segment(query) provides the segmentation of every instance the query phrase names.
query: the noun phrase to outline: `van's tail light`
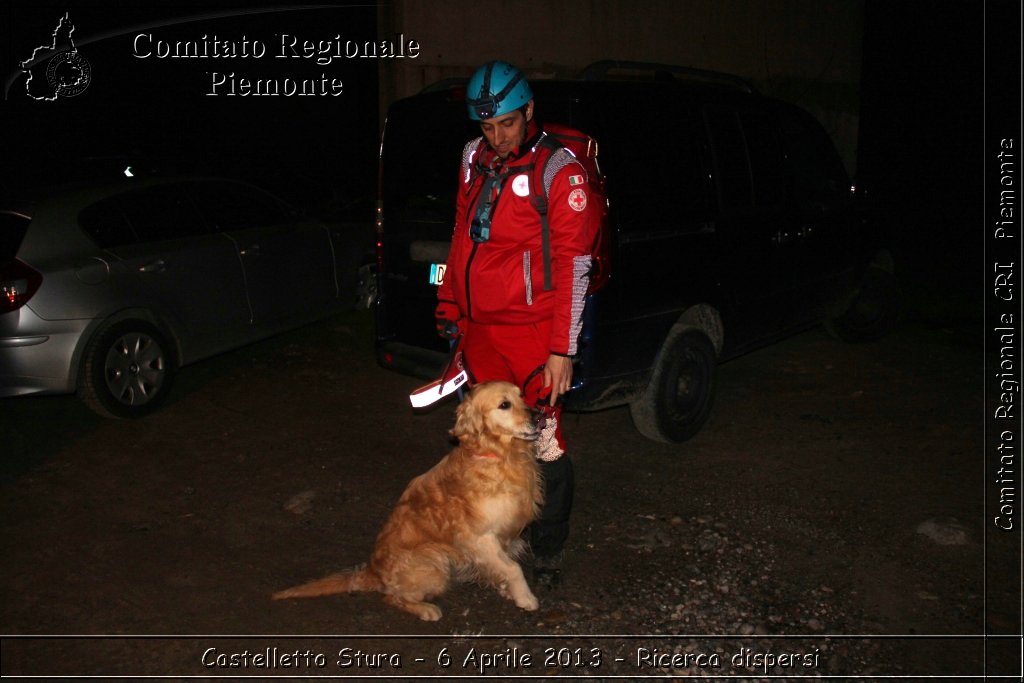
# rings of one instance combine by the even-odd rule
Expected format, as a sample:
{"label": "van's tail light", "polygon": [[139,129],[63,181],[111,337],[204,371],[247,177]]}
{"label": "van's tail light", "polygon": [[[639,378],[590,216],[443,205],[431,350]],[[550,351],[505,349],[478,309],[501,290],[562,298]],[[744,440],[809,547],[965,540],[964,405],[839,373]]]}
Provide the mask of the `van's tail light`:
{"label": "van's tail light", "polygon": [[594,255],[593,262],[587,294],[592,294],[602,289],[607,283],[610,278],[610,270],[607,255]]}
{"label": "van's tail light", "polygon": [[383,243],[384,235],[383,208],[383,202],[379,199],[376,204],[375,217],[376,250],[377,270],[378,273],[383,273],[384,265],[384,247]]}
{"label": "van's tail light", "polygon": [[36,293],[42,282],[42,275],[19,260],[14,260],[0,267],[0,314],[16,310],[25,304]]}

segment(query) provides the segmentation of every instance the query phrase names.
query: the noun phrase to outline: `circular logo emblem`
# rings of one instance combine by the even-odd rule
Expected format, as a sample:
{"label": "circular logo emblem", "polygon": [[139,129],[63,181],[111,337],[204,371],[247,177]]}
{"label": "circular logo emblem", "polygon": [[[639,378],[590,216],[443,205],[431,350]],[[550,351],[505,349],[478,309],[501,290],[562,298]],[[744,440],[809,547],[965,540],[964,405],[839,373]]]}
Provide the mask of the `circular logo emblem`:
{"label": "circular logo emblem", "polygon": [[75,50],[69,50],[54,56],[47,65],[46,73],[48,82],[58,96],[71,97],[78,95],[88,87],[91,81],[91,64]]}
{"label": "circular logo emblem", "polygon": [[586,208],[587,202],[587,196],[584,190],[579,188],[576,188],[569,193],[568,198],[569,207],[578,212],[582,212]]}
{"label": "circular logo emblem", "polygon": [[529,182],[527,174],[520,174],[513,179],[512,184],[513,193],[520,197],[525,197],[529,195]]}

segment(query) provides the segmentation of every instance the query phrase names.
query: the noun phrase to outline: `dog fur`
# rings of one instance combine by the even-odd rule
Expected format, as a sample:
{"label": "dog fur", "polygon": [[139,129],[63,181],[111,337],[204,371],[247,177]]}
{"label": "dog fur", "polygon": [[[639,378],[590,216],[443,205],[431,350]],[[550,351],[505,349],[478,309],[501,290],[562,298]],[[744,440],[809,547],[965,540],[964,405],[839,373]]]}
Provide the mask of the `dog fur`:
{"label": "dog fur", "polygon": [[500,593],[524,610],[536,610],[539,605],[515,559],[525,546],[519,534],[536,516],[543,498],[534,445],[538,435],[532,415],[515,384],[491,381],[476,386],[456,411],[456,424],[450,433],[459,440],[459,444],[433,468],[410,482],[378,536],[368,565],[275,593],[273,599],[319,596],[354,591],[382,591],[385,601],[430,622],[441,618],[442,610],[426,600],[444,593],[452,579],[477,579],[494,585]]}

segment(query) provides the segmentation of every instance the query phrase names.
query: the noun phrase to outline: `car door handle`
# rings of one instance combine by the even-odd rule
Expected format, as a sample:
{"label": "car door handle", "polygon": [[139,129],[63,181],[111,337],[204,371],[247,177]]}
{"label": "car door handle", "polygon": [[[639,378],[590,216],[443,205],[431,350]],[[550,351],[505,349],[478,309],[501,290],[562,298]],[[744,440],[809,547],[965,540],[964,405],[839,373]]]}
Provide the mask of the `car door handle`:
{"label": "car door handle", "polygon": [[164,272],[167,268],[166,263],[162,258],[139,267],[139,272],[146,273]]}
{"label": "car door handle", "polygon": [[772,240],[776,245],[781,246],[787,245],[793,242],[796,237],[788,231],[779,230],[772,236]]}
{"label": "car door handle", "polygon": [[260,246],[258,243],[251,245],[247,248],[240,250],[240,254],[243,256],[258,256],[260,253]]}

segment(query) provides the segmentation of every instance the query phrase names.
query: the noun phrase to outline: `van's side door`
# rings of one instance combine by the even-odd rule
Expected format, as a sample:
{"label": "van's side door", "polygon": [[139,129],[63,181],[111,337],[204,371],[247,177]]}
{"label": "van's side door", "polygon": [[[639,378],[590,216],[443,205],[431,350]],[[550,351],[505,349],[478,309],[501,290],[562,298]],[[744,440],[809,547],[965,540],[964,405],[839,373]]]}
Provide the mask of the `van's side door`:
{"label": "van's side door", "polygon": [[763,109],[743,104],[732,105],[717,104],[704,107],[704,117],[713,150],[713,176],[719,209],[717,228],[722,253],[720,277],[728,291],[730,315],[725,336],[741,347],[778,333],[792,323],[795,250],[797,242],[796,225],[787,205],[788,185],[778,130],[770,113]]}
{"label": "van's side door", "polygon": [[854,243],[857,216],[852,204],[849,179],[841,160],[825,130],[809,114],[792,106],[779,104],[779,117],[793,189],[791,210],[796,217],[798,239],[796,281],[797,295],[803,317],[809,320],[821,316],[825,309],[839,294],[852,276],[852,268],[857,256]]}
{"label": "van's side door", "polygon": [[600,145],[598,160],[606,177],[609,217],[615,233],[611,267],[614,299],[602,302],[606,324],[620,328],[603,330],[600,340],[605,351],[623,371],[641,370],[661,345],[669,328],[687,306],[716,299],[716,230],[709,178],[709,158],[699,108],[683,100],[673,84],[623,83],[598,94],[582,108],[574,124],[596,137]]}

